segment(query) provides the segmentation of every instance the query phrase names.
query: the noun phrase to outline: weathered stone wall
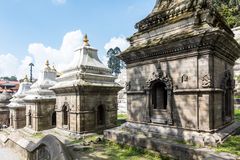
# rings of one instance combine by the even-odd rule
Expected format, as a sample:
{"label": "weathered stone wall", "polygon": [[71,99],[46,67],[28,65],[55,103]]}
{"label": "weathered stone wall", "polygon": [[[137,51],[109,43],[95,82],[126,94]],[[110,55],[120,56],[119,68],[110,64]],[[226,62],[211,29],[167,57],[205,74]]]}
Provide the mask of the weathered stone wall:
{"label": "weathered stone wall", "polygon": [[9,125],[9,111],[0,111],[0,123],[2,124]]}
{"label": "weathered stone wall", "polygon": [[10,148],[19,155],[20,158],[26,160],[31,160],[30,157],[30,153],[25,149],[27,148],[24,148],[17,144],[13,141],[10,139],[9,139],[4,143],[4,147]]}
{"label": "weathered stone wall", "polygon": [[[55,109],[55,101],[46,101],[44,100],[40,102],[39,101],[35,103],[27,103],[26,108],[26,126],[33,129],[33,130],[38,131],[39,131],[56,127],[52,125],[52,115]],[[30,126],[29,123],[29,114],[31,113],[32,120],[32,124]]]}
{"label": "weathered stone wall", "polygon": [[[57,123],[57,127],[69,130],[73,132],[92,132],[97,130],[111,127],[116,126],[117,116],[117,93],[114,91],[106,90],[99,88],[99,90],[93,90],[83,91],[77,95],[72,93],[62,94],[57,95],[56,101]],[[101,104],[104,108],[104,117],[105,124],[98,126],[97,123],[97,109]],[[68,114],[68,125],[66,126],[63,125],[64,121],[63,120],[64,116],[63,111],[63,106],[67,106]]]}
{"label": "weathered stone wall", "polygon": [[[192,129],[209,131],[217,128],[223,125],[222,115],[223,103],[222,99],[223,97],[223,91],[221,87],[224,79],[225,71],[229,71],[233,73],[232,65],[225,60],[216,56],[212,56],[207,49],[202,56],[186,56],[172,57],[167,60],[164,58],[155,59],[155,60],[138,63],[130,64],[128,68],[128,82],[130,82],[130,88],[128,92],[128,107],[129,121],[142,122],[149,123],[149,112],[145,112],[150,108],[148,102],[149,100],[145,90],[146,83],[152,73],[157,72],[158,64],[163,72],[171,77],[173,84],[172,106],[172,115],[175,126]],[[216,88],[214,89],[216,90],[208,89],[210,87]]]}
{"label": "weathered stone wall", "polygon": [[10,126],[14,128],[15,129],[17,129],[22,128],[26,126],[26,108],[10,108]]}

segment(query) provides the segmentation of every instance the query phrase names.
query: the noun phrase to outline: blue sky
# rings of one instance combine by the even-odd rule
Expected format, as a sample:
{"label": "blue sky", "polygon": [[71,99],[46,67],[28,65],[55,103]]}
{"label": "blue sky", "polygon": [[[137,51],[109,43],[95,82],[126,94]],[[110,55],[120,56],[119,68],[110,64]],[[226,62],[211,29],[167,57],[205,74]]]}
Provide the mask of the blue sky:
{"label": "blue sky", "polygon": [[[146,16],[150,12],[156,0],[0,0],[0,57],[9,54],[8,58],[14,55],[15,61],[19,64],[14,66],[23,65],[24,61],[38,61],[37,54],[39,55],[42,53],[28,53],[31,52],[39,52],[42,50],[32,49],[35,51],[29,51],[30,45],[35,43],[42,44],[45,48],[49,48],[58,50],[62,45],[64,36],[69,32],[79,31],[83,34],[87,33],[89,37],[91,45],[99,50],[100,58],[104,57],[105,51],[104,46],[113,38],[123,38],[128,37],[135,32],[134,24]],[[6,67],[0,65],[0,76],[8,74]],[[26,63],[24,68],[22,66],[21,75],[26,69]],[[14,69],[8,73],[10,74],[14,74]],[[48,58],[47,55],[41,59]],[[15,73],[20,78],[19,73]]]}

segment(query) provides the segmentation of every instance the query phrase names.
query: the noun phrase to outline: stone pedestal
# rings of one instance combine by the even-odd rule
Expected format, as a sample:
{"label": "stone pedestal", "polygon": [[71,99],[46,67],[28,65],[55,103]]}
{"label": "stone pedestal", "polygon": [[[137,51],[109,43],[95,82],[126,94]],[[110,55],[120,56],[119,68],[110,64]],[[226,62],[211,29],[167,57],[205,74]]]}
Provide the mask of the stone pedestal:
{"label": "stone pedestal", "polygon": [[[195,133],[209,133],[215,144],[221,142],[225,137],[219,140],[212,134],[234,123],[234,103],[233,99],[234,93],[233,65],[239,56],[240,51],[240,47],[233,37],[233,33],[210,3],[206,0],[199,2],[186,0],[178,1],[157,1],[156,5],[151,13],[144,19],[135,25],[139,31],[129,38],[131,46],[119,56],[127,65],[127,82],[129,87],[127,92],[128,106],[128,121],[134,124],[146,124],[147,127],[154,129],[149,131],[153,134],[167,137],[172,132],[160,132],[154,128],[163,126],[169,129],[174,128],[180,138],[185,139],[184,131],[189,131],[191,141],[198,143]],[[207,139],[205,139],[203,144],[208,144]],[[145,128],[138,128],[140,131]]]}

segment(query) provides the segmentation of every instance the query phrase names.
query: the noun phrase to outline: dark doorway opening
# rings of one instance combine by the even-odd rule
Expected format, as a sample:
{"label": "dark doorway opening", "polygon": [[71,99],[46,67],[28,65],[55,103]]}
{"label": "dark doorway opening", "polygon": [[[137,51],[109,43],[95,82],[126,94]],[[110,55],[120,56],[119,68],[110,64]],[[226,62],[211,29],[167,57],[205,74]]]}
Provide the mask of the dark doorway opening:
{"label": "dark doorway opening", "polygon": [[225,93],[225,116],[231,116],[232,101],[232,94],[231,83],[232,83],[230,79],[227,81],[227,87]]}
{"label": "dark doorway opening", "polygon": [[52,126],[56,126],[56,112],[53,112],[52,115]]}
{"label": "dark doorway opening", "polygon": [[103,105],[99,105],[101,106],[98,106],[97,111],[97,125],[104,125],[105,123],[105,112],[104,114],[105,111]]}
{"label": "dark doorway opening", "polygon": [[64,105],[63,108],[63,125],[68,125],[68,113],[67,106]]}
{"label": "dark doorway opening", "polygon": [[29,113],[29,126],[33,125],[32,124],[32,115],[30,111]]}
{"label": "dark doorway opening", "polygon": [[154,84],[152,88],[152,100],[153,108],[156,109],[167,109],[167,93],[166,86],[165,84],[161,82],[158,82]]}

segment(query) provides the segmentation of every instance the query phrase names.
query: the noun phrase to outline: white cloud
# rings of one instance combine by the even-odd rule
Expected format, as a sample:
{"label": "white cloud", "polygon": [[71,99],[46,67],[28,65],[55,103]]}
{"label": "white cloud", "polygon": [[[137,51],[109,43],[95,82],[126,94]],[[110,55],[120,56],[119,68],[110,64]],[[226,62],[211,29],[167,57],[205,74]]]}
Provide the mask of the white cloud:
{"label": "white cloud", "polygon": [[27,56],[22,60],[21,61],[18,67],[18,71],[16,75],[17,75],[18,79],[22,79],[26,76],[25,75],[29,76],[27,77],[30,78],[30,69],[29,64],[33,62],[33,58],[29,56]]}
{"label": "white cloud", "polygon": [[74,52],[76,48],[80,46],[83,35],[81,31],[79,30],[78,30],[66,33],[63,39],[62,43],[60,47],[56,49],[49,46],[45,46],[44,44],[40,43],[33,43],[29,44],[28,50],[29,54],[25,56],[21,61],[12,54],[0,54],[1,63],[0,64],[0,77],[3,76],[9,76],[16,75],[19,79],[23,78],[26,74],[29,75],[29,65],[32,61],[34,63],[33,74],[34,78],[37,78],[40,70],[42,70],[47,59],[48,61],[49,59],[50,64],[55,66],[55,68],[59,71],[63,70],[72,60],[74,56]]}
{"label": "white cloud", "polygon": [[18,59],[12,54],[8,53],[10,54],[1,54],[0,57],[1,61],[0,66],[0,72],[1,76],[0,74],[1,78],[3,76],[11,76],[16,75],[17,72],[16,71],[18,67],[19,63]]}
{"label": "white cloud", "polygon": [[66,2],[66,0],[53,0],[51,1],[55,4],[65,4]]}
{"label": "white cloud", "polygon": [[119,47],[121,50],[122,51],[126,50],[129,46],[129,43],[126,39],[126,37],[122,36],[118,37],[114,37],[110,39],[110,41],[105,44],[104,49],[107,51],[111,48]]}
{"label": "white cloud", "polygon": [[58,49],[53,48],[48,46],[48,47],[41,43],[33,43],[29,45],[28,50],[29,54],[33,57],[35,66],[35,69],[37,72],[43,68],[43,64],[44,65],[46,60],[49,60],[50,63],[55,65],[55,68],[60,71],[64,69],[72,60],[72,59],[74,56],[74,50],[81,44],[81,40],[83,36],[82,32],[79,30],[71,32],[65,34],[61,47]]}

